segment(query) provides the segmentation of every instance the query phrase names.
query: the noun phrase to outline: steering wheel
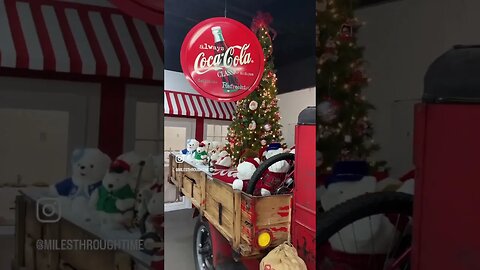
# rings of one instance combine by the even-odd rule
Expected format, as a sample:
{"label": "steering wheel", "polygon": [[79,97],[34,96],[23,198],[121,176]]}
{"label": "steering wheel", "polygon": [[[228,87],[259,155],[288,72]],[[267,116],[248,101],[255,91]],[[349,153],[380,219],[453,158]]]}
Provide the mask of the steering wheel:
{"label": "steering wheel", "polygon": [[[254,195],[253,194],[258,181],[263,177],[265,172],[267,171],[269,167],[277,162],[284,160],[289,161],[293,164],[293,162],[295,159],[295,154],[291,153],[281,153],[270,158],[261,163],[257,169],[256,169],[248,183],[246,193]],[[291,166],[290,170],[286,173],[286,177],[284,178],[279,186],[280,187],[286,183],[288,179],[293,179],[293,166]],[[288,184],[293,184],[292,182]]]}

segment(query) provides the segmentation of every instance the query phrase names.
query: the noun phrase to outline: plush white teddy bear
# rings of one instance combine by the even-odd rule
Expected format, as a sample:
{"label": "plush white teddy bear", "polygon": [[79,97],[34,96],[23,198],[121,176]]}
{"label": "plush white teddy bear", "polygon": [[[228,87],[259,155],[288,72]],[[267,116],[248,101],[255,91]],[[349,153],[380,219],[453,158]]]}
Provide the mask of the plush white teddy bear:
{"label": "plush white teddy bear", "polygon": [[[269,196],[275,188],[270,184],[275,182],[275,178],[280,178],[284,176],[289,170],[290,166],[289,162],[285,160],[281,160],[273,164],[268,168],[268,172],[270,172],[269,177],[263,179],[264,184],[262,188],[261,186],[260,192],[262,196]],[[280,143],[270,143],[266,149],[263,153],[266,159],[268,159],[274,156],[279,154],[284,153],[284,149],[282,147]]]}
{"label": "plush white teddy bear", "polygon": [[208,155],[207,151],[207,147],[204,143],[200,143],[195,152],[194,157],[194,163],[200,165],[204,165],[207,163]]}
{"label": "plush white teddy bear", "polygon": [[119,160],[115,160],[112,164],[109,171],[105,176],[100,187],[92,194],[90,204],[96,208],[101,224],[102,228],[107,230],[120,229],[130,224],[133,219],[135,200],[135,196],[134,192],[129,184],[132,180],[132,177],[130,173],[131,168],[125,161]]}
{"label": "plush white teddy bear", "polygon": [[258,167],[260,163],[260,159],[256,158],[247,158],[246,160],[240,163],[237,167],[237,179],[233,181],[232,186],[234,190],[245,190],[247,183],[248,185],[248,180],[250,180],[253,174]]}
{"label": "plush white teddy bear", "polygon": [[151,198],[148,203],[147,207],[148,211],[148,215],[149,215],[146,221],[145,227],[147,232],[152,232],[156,231],[155,224],[155,222],[153,222],[153,218],[159,216],[164,215],[164,202],[163,198],[164,196],[163,192],[154,192]]}
{"label": "plush white teddy bear", "polygon": [[224,150],[219,153],[218,158],[215,164],[217,166],[219,166],[223,168],[230,168],[232,165],[232,160],[228,152]]}
{"label": "plush white teddy bear", "polygon": [[90,220],[93,210],[89,208],[88,202],[93,192],[101,185],[102,179],[109,167],[111,162],[111,160],[106,154],[95,148],[87,148],[83,149],[77,149],[72,154],[72,176],[51,186],[50,191],[55,195],[60,196],[62,209],[66,212],[77,213],[81,219]]}
{"label": "plush white teddy bear", "polygon": [[212,148],[209,153],[210,159],[213,162],[211,163],[216,163],[220,157],[220,153],[224,150],[221,143],[219,142],[214,141],[212,144]]}
{"label": "plush white teddy bear", "polygon": [[[121,160],[127,163],[130,167],[130,174],[132,177],[133,182],[129,184],[134,188],[137,183],[151,183],[155,177],[153,160],[151,156],[143,156],[133,151],[132,152],[128,152],[121,155],[116,158],[117,160]],[[141,175],[139,173],[141,169]],[[139,177],[140,175],[140,179],[136,179]]]}
{"label": "plush white teddy bear", "polygon": [[186,149],[182,149],[181,153],[186,161],[190,161],[193,160],[193,155],[194,157],[195,152],[198,147],[200,143],[195,139],[188,139],[187,142]]}
{"label": "plush white teddy bear", "polygon": [[213,141],[205,140],[204,140],[200,143],[203,144],[204,144],[206,148],[206,151],[209,152],[213,149]]}

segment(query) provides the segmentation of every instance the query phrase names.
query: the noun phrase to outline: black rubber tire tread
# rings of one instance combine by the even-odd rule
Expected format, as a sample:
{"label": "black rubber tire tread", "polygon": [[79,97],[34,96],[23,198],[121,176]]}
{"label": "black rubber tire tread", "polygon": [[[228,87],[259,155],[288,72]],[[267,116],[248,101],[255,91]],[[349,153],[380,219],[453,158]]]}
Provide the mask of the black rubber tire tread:
{"label": "black rubber tire tread", "polygon": [[251,194],[253,194],[254,191],[257,183],[259,179],[263,176],[264,172],[272,165],[279,161],[286,160],[295,160],[295,154],[291,153],[283,153],[276,155],[266,160],[262,163],[259,166],[255,171],[249,181],[247,188],[246,193]]}
{"label": "black rubber tire tread", "polygon": [[198,219],[194,228],[193,239],[193,243],[192,248],[193,246],[193,252],[195,267],[196,270],[202,270],[200,266],[198,265],[197,260],[197,244],[196,242],[198,230],[200,229],[201,225],[204,225],[207,230],[209,230],[209,226],[207,222],[200,220],[202,219]]}
{"label": "black rubber tire tread", "polygon": [[318,247],[326,243],[333,235],[354,222],[373,215],[382,214],[398,214],[412,216],[413,212],[413,195],[399,192],[377,192],[375,193],[365,194],[347,201],[325,212],[318,215],[316,230],[317,228],[316,242]]}

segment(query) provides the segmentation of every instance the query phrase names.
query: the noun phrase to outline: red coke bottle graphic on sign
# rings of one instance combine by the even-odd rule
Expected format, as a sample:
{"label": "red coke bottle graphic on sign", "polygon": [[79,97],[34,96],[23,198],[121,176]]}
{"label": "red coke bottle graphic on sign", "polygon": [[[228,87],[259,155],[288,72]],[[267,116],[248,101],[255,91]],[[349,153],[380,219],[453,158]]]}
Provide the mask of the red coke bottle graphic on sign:
{"label": "red coke bottle graphic on sign", "polygon": [[[222,78],[222,88],[225,93],[232,93],[238,91],[240,87],[237,77],[235,75],[236,71],[224,63],[226,62],[224,60],[223,63],[219,63],[217,75]],[[214,51],[215,55],[221,55],[221,58],[227,60],[228,58],[233,56],[228,55],[229,50],[226,44],[223,36],[221,26],[213,26],[211,30],[214,37],[215,46],[214,47]]]}

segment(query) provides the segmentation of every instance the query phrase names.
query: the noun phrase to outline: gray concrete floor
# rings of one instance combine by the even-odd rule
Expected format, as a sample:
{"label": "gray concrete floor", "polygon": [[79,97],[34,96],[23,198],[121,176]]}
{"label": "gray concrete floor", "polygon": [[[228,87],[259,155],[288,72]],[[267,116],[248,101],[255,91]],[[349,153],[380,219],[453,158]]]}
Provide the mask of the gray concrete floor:
{"label": "gray concrete floor", "polygon": [[14,236],[12,235],[0,235],[0,270],[6,270],[11,269],[11,264],[14,257],[14,249],[15,243]]}
{"label": "gray concrete floor", "polygon": [[195,270],[193,255],[193,233],[194,227],[198,218],[192,219],[193,209],[186,209],[182,210],[167,212],[165,214],[165,270]]}

